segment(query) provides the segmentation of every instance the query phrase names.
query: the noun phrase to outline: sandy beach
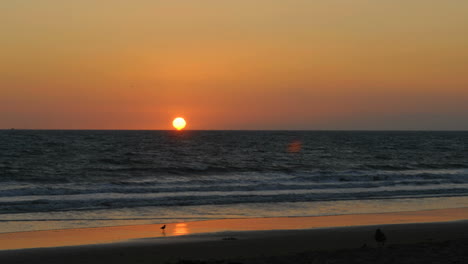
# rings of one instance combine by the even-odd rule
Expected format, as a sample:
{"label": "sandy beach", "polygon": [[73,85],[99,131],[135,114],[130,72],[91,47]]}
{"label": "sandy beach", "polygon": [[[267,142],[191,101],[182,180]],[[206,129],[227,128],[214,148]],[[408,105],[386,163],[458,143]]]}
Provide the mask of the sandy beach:
{"label": "sandy beach", "polygon": [[[379,214],[286,218],[233,219],[168,224],[165,232],[159,231],[159,225],[126,226],[114,227],[10,233],[0,234],[0,263],[6,263],[355,263],[374,263],[378,261],[385,263],[426,263],[430,259],[434,263],[462,263],[467,260],[468,228],[468,208]],[[388,238],[384,247],[379,247],[373,237],[376,228],[381,228]]]}

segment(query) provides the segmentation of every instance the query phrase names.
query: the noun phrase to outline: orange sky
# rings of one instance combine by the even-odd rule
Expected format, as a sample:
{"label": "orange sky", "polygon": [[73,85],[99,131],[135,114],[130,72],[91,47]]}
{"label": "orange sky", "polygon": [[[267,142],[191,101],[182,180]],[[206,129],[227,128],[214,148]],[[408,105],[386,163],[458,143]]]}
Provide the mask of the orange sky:
{"label": "orange sky", "polygon": [[315,1],[249,0],[226,1],[212,0],[189,1],[183,0],[106,0],[96,1],[25,0],[21,1],[1,1],[0,7],[0,128],[125,129],[170,129],[173,117],[182,116],[188,120],[187,129],[468,129],[468,1],[441,0],[319,0]]}

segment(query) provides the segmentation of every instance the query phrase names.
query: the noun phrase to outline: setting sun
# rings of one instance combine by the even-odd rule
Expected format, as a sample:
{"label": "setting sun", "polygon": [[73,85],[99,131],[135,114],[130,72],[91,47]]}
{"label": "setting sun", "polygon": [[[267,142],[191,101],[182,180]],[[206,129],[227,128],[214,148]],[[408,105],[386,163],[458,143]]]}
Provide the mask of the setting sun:
{"label": "setting sun", "polygon": [[186,123],[185,119],[181,117],[178,117],[174,119],[172,123],[175,129],[176,128],[178,130],[182,130],[184,127],[185,129]]}

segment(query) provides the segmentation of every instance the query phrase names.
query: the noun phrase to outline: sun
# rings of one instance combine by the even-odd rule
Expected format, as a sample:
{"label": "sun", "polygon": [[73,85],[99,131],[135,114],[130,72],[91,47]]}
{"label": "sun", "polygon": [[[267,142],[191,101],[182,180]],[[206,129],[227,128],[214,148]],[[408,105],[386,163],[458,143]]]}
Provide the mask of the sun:
{"label": "sun", "polygon": [[181,117],[178,117],[174,119],[172,123],[175,129],[176,128],[178,130],[182,130],[184,127],[185,129],[186,123],[185,119]]}

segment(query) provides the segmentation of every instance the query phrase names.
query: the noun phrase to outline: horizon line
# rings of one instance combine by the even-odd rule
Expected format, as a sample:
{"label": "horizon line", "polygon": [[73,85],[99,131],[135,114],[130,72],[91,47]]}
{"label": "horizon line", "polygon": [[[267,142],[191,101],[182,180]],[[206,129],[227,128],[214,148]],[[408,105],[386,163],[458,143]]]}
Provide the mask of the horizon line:
{"label": "horizon line", "polygon": [[386,132],[390,131],[397,132],[468,132],[468,129],[185,129],[181,130],[169,129],[91,129],[79,129],[57,128],[0,128],[0,131],[23,131],[27,130],[48,131],[181,131],[179,132],[188,131],[267,131],[280,131],[317,132],[341,132],[339,131],[348,132]]}

